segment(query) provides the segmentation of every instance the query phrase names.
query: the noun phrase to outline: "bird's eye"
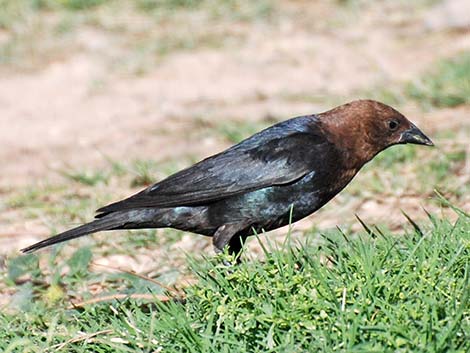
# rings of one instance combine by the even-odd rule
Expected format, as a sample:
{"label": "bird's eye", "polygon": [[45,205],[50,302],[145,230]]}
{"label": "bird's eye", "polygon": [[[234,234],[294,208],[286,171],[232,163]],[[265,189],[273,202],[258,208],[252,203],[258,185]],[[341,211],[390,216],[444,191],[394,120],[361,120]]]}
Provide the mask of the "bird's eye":
{"label": "bird's eye", "polygon": [[395,131],[398,127],[399,126],[399,122],[396,120],[391,120],[388,122],[388,126],[391,131]]}

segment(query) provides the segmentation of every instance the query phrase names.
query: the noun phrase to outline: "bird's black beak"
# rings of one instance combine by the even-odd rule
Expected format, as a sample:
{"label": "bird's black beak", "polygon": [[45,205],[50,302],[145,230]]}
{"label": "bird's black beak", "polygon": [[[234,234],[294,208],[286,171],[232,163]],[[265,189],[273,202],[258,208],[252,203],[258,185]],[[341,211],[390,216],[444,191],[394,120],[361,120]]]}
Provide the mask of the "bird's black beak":
{"label": "bird's black beak", "polygon": [[398,143],[403,144],[408,144],[406,143],[415,144],[430,146],[434,146],[434,143],[420,130],[414,125],[411,125],[410,129],[404,131],[401,135]]}

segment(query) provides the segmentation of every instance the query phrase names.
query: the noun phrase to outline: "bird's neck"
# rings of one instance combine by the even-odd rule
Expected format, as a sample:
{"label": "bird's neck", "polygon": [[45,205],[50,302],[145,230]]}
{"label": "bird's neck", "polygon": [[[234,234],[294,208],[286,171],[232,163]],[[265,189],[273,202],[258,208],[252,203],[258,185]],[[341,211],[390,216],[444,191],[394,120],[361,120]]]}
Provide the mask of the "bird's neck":
{"label": "bird's neck", "polygon": [[379,152],[369,136],[365,133],[366,129],[362,125],[360,121],[356,121],[355,123],[345,123],[345,119],[340,116],[331,115],[323,116],[320,113],[319,118],[321,127],[328,139],[341,153],[343,166],[349,170],[354,170],[357,172],[362,166],[368,162]]}
{"label": "bird's neck", "polygon": [[343,152],[345,157],[345,166],[349,169],[354,169],[358,171],[377,154],[375,147],[364,142],[359,140],[355,141],[351,141],[338,145]]}

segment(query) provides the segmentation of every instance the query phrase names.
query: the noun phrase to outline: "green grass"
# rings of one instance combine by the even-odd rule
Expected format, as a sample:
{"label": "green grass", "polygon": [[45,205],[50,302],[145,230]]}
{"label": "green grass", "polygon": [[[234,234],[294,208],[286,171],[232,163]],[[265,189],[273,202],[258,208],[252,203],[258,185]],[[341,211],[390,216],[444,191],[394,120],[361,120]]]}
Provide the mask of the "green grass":
{"label": "green grass", "polygon": [[[329,232],[320,241],[314,233],[298,246],[288,241],[279,248],[269,244],[269,237],[260,241],[266,250],[264,260],[248,258],[236,267],[226,267],[220,264],[220,258],[191,262],[191,270],[198,282],[186,288],[184,301],[158,302],[129,299],[86,306],[82,309],[66,309],[69,299],[79,296],[93,297],[85,291],[90,283],[111,281],[109,292],[162,294],[163,290],[156,284],[128,274],[107,276],[88,270],[93,255],[89,248],[80,249],[66,261],[60,261],[54,251],[45,268],[38,265],[36,254],[9,260],[6,283],[17,292],[9,309],[0,314],[0,350],[7,352],[52,352],[60,348],[68,352],[313,352],[469,352],[470,345],[470,217],[456,208],[459,218],[454,222],[429,215],[428,223],[419,227],[411,221],[410,231],[400,235],[365,225],[366,233],[344,234],[338,230]],[[160,281],[169,282],[169,278],[160,277]]]}
{"label": "green grass", "polygon": [[406,88],[406,94],[411,98],[426,106],[445,107],[453,107],[465,104],[470,104],[470,52],[466,51],[452,58],[439,62],[436,67],[426,72],[417,80],[409,84]]}
{"label": "green grass", "polygon": [[219,124],[215,127],[215,131],[220,135],[227,141],[233,144],[239,143],[246,138],[268,127],[277,122],[275,119],[267,119],[259,122],[227,121],[223,123]]}
{"label": "green grass", "polygon": [[199,116],[192,117],[191,126],[191,137],[195,139],[200,139],[209,136],[216,136],[225,142],[232,144],[236,144],[262,130],[277,123],[282,120],[279,117],[268,114],[261,119],[254,121],[248,121],[238,118],[226,118],[223,120],[207,119],[207,117]]}
{"label": "green grass", "polygon": [[[350,6],[355,5],[353,6],[364,5],[369,5],[374,4],[374,1],[368,0],[336,0],[337,3],[343,6]],[[413,2],[415,6],[417,5],[421,7],[426,6],[430,6],[435,4],[439,2],[441,0],[418,0]],[[405,4],[409,4],[408,2],[403,0],[396,1]]]}
{"label": "green grass", "polygon": [[83,13],[91,15],[98,9],[111,9],[115,11],[126,7],[126,11],[133,10],[139,11],[143,14],[159,19],[163,16],[174,16],[179,11],[179,13],[201,11],[209,14],[212,19],[218,19],[222,18],[240,21],[254,21],[267,19],[278,11],[279,2],[275,1],[262,0],[254,2],[246,0],[226,0],[222,1],[208,0],[138,0],[134,1],[124,0],[0,0],[0,28],[10,29],[15,26],[14,20],[25,20],[29,16],[37,14],[44,15],[51,12],[55,12],[59,14],[64,10],[69,12],[78,14]]}
{"label": "green grass", "polygon": [[214,1],[210,0],[197,1],[189,0],[109,0],[0,0],[0,30],[4,30],[4,37],[0,44],[0,63],[6,68],[33,71],[45,66],[59,57],[62,60],[77,52],[89,50],[81,44],[79,37],[83,29],[94,30],[106,40],[119,39],[119,55],[112,55],[108,52],[95,51],[112,70],[133,75],[141,75],[167,55],[177,52],[206,48],[216,48],[241,43],[246,34],[236,24],[246,23],[269,22],[279,10],[276,2],[263,0],[254,2],[243,0]]}
{"label": "green grass", "polygon": [[265,0],[256,1],[238,0],[226,0],[222,1],[208,0],[136,0],[137,7],[147,13],[159,14],[170,11],[183,10],[202,10],[210,14],[214,18],[222,18],[246,21],[250,21],[268,18],[272,16],[278,6],[278,2]]}
{"label": "green grass", "polygon": [[405,83],[391,82],[381,82],[371,89],[360,90],[354,94],[354,98],[361,97],[366,97],[384,102],[393,106],[400,106],[412,101],[418,103],[421,107],[426,109],[433,108],[450,108],[470,104],[470,51],[464,51],[449,58],[440,60],[427,69],[417,77]]}
{"label": "green grass", "polygon": [[406,94],[411,98],[426,106],[445,107],[453,107],[464,104],[470,104],[470,52],[466,51],[452,58],[440,61],[435,68],[425,73],[417,80],[409,84],[406,88]]}
{"label": "green grass", "polygon": [[73,181],[80,183],[84,185],[95,186],[101,183],[107,184],[109,180],[109,175],[100,170],[94,171],[74,171],[68,172],[70,171],[63,172],[63,176]]}
{"label": "green grass", "polygon": [[57,0],[56,2],[65,7],[66,8],[73,10],[80,10],[92,8],[103,4],[107,2],[107,0]]}

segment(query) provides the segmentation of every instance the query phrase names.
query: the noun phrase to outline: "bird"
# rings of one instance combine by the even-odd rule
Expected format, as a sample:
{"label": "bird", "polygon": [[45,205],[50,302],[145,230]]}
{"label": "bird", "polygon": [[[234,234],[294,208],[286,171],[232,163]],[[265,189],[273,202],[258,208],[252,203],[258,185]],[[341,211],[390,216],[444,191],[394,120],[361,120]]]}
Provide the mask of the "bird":
{"label": "bird", "polygon": [[171,228],[212,237],[212,243],[216,253],[227,251],[231,254],[239,254],[247,237],[262,232],[266,232],[293,223],[314,213],[346,187],[362,167],[380,152],[393,145],[402,144],[435,145],[424,133],[397,110],[381,102],[366,99],[352,101],[322,113],[296,117],[277,123],[226,149],[170,176],[129,197],[98,209],[94,220],[36,243],[21,250],[26,253],[96,232],[126,229],[159,228]]}

